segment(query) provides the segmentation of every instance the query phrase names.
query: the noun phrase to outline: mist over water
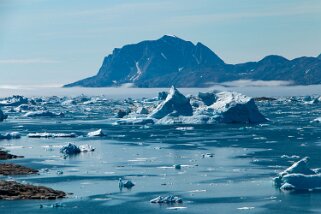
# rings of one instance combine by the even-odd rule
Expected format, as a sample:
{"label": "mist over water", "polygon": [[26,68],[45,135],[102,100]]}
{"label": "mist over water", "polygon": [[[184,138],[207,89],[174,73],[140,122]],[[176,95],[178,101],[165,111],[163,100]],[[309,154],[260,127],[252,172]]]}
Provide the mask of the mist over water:
{"label": "mist over water", "polygon": [[[158,92],[164,91],[168,91],[168,88],[131,88],[123,87],[89,88],[82,88],[78,87],[72,88],[64,88],[60,86],[36,86],[32,85],[28,86],[18,85],[0,85],[0,97],[6,97],[14,95],[20,95],[29,97],[40,96],[70,96],[70,97],[82,95],[82,94],[90,96],[104,96],[108,98],[117,98],[121,99],[130,97],[132,98],[153,97],[157,96]],[[182,93],[195,95],[199,92],[204,92],[212,90],[227,91],[235,91],[252,97],[269,96],[273,97],[292,96],[319,95],[321,92],[321,85],[299,86],[292,86],[262,85],[263,86],[243,85],[235,86],[235,83],[230,86],[219,85],[206,88],[178,88]]]}

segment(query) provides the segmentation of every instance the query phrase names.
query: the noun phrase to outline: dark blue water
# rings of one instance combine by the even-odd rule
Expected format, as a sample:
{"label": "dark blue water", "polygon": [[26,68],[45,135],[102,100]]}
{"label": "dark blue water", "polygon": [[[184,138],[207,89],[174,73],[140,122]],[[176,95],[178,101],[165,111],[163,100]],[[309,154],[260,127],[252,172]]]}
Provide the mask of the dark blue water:
{"label": "dark blue water", "polygon": [[[54,201],[0,201],[0,213],[143,213],[171,213],[176,212],[191,213],[320,213],[321,192],[293,193],[284,193],[275,188],[272,183],[272,178],[280,171],[291,165],[295,158],[282,158],[282,155],[311,156],[311,168],[321,167],[321,129],[320,125],[309,121],[321,116],[321,104],[308,105],[301,102],[287,102],[279,101],[258,103],[259,109],[271,121],[264,124],[254,125],[227,125],[223,124],[211,125],[123,126],[113,125],[113,109],[127,104],[120,101],[112,101],[106,100],[90,105],[83,104],[62,106],[60,101],[44,104],[48,109],[57,112],[65,112],[65,118],[45,118],[39,119],[22,117],[23,113],[9,113],[9,119],[0,124],[0,133],[18,131],[23,135],[21,139],[0,141],[0,146],[4,147],[14,154],[26,156],[25,158],[7,161],[16,163],[41,170],[40,175],[23,176],[10,178],[22,182],[52,187],[72,194],[65,199]],[[33,139],[26,137],[28,133],[40,132],[69,133],[73,132],[81,136],[101,128],[108,136],[95,138],[81,137],[69,139],[54,138],[44,139]],[[95,147],[96,151],[65,158],[59,151],[59,147],[69,142],[77,144],[89,144]],[[182,198],[185,203],[174,205],[162,205],[152,204],[148,201],[160,195],[176,195]],[[132,180],[136,185],[130,190],[119,190],[118,183],[119,178]],[[62,203],[60,207],[52,208],[51,205],[57,202]],[[173,167],[174,164],[181,164],[182,168],[178,170]],[[207,153],[213,153],[215,157],[202,157]],[[189,127],[184,130],[178,127]],[[61,175],[56,171],[64,171]]]}

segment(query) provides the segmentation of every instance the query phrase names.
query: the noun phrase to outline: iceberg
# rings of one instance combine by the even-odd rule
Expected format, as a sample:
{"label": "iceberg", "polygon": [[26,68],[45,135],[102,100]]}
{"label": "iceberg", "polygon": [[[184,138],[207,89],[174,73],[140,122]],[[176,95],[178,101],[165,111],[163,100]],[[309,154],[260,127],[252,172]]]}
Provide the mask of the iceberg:
{"label": "iceberg", "polygon": [[95,150],[95,148],[90,145],[87,144],[78,146],[74,144],[70,143],[64,146],[60,149],[60,152],[67,155],[73,155],[78,154],[82,152],[91,152]]}
{"label": "iceberg", "polygon": [[319,174],[317,170],[313,170],[308,167],[309,159],[310,158],[306,157],[296,162],[291,166],[282,172],[280,172],[278,177],[276,177],[273,179],[275,186],[281,189],[281,190],[288,191],[302,190],[321,189],[321,174]]}
{"label": "iceberg", "polygon": [[156,119],[160,119],[168,115],[179,116],[179,115],[186,116],[192,116],[193,114],[193,110],[189,99],[188,99],[182,94],[173,86],[172,86],[165,100],[159,104],[156,108],[149,116]]}
{"label": "iceberg", "polygon": [[98,137],[107,136],[103,133],[102,129],[98,129],[98,130],[91,132],[90,132],[86,135],[89,137]]}
{"label": "iceberg", "polygon": [[60,152],[65,154],[68,155],[73,155],[78,154],[82,151],[80,149],[77,145],[70,143],[67,145],[63,146],[60,150]]}

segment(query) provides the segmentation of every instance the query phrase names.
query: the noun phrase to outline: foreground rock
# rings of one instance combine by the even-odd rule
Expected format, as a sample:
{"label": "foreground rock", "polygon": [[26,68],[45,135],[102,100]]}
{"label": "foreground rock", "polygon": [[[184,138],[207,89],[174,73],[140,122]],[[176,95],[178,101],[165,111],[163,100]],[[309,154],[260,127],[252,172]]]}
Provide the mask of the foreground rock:
{"label": "foreground rock", "polygon": [[309,168],[308,164],[309,162],[309,158],[305,157],[288,168],[282,172],[280,172],[278,176],[273,179],[275,185],[282,190],[287,191],[294,191],[320,189],[321,187],[321,174],[319,174],[318,170],[314,170]]}
{"label": "foreground rock", "polygon": [[18,158],[23,158],[23,156],[19,156],[10,154],[6,151],[0,149],[0,160],[4,160]]}
{"label": "foreground rock", "polygon": [[5,164],[0,164],[0,175],[20,175],[37,174],[38,172],[38,170],[35,170],[30,168],[15,164],[7,163],[3,163]]}
{"label": "foreground rock", "polygon": [[44,199],[51,200],[66,197],[66,193],[42,186],[37,186],[26,184],[21,184],[14,181],[0,181],[0,199],[5,200],[11,200],[32,199]]}

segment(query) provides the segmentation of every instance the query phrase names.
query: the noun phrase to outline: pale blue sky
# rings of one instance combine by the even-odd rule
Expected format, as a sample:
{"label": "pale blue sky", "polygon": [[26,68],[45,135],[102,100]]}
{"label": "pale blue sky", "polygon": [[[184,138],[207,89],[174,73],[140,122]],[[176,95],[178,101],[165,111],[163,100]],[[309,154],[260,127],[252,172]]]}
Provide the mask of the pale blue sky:
{"label": "pale blue sky", "polygon": [[160,0],[156,1],[150,0],[43,0],[0,0],[0,85],[23,84],[63,84],[96,74],[100,66],[104,56],[109,54],[116,47],[149,39],[156,39],[165,34],[173,34],[184,39],[205,44],[221,57],[226,63],[235,63],[258,60],[267,55],[272,54],[282,55],[290,59],[301,56],[315,56],[321,54],[321,0],[315,0]]}

